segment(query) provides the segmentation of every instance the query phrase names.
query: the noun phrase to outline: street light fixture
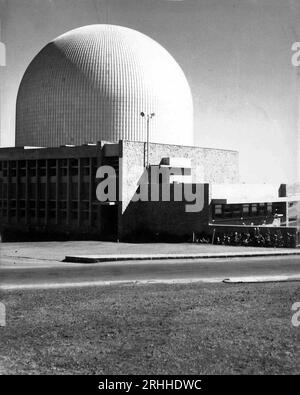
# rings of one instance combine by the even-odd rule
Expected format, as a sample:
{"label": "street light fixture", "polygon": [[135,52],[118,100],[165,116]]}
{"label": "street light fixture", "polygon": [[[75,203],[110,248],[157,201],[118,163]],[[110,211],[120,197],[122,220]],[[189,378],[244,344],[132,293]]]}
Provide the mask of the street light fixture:
{"label": "street light fixture", "polygon": [[147,157],[146,166],[148,169],[149,165],[149,147],[150,129],[150,121],[155,115],[154,111],[153,113],[146,114],[143,112],[140,113],[140,114],[142,118],[146,117],[147,119]]}

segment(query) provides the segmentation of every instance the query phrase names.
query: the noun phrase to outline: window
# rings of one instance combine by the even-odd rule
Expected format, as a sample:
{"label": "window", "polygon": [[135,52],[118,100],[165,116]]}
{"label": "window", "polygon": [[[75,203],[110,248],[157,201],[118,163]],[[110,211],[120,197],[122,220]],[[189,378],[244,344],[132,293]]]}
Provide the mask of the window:
{"label": "window", "polygon": [[232,216],[232,211],[229,205],[225,205],[224,208],[224,213],[223,217],[226,218],[231,218]]}
{"label": "window", "polygon": [[81,199],[89,199],[89,183],[82,183],[81,188]]}
{"label": "window", "polygon": [[15,209],[11,209],[9,213],[10,217],[16,217],[16,210]]}
{"label": "window", "polygon": [[72,183],[71,186],[71,198],[72,200],[76,200],[78,197],[78,184],[76,183]]}
{"label": "window", "polygon": [[26,162],[24,161],[20,161],[20,165],[19,163],[20,168],[19,172],[21,177],[25,177],[26,175]]}
{"label": "window", "polygon": [[239,205],[233,205],[232,208],[233,217],[236,218],[240,218],[241,216],[241,206]]}
{"label": "window", "polygon": [[252,215],[256,215],[257,213],[257,204],[252,204],[251,207],[251,211]]}
{"label": "window", "polygon": [[36,184],[30,183],[28,187],[29,187],[29,197],[30,199],[34,199],[36,194]]}
{"label": "window", "polygon": [[55,219],[56,217],[56,211],[54,211],[50,210],[49,215],[49,216],[51,219]]}
{"label": "window", "polygon": [[16,190],[16,185],[15,183],[11,183],[10,186],[10,198],[16,198],[17,191]]}
{"label": "window", "polygon": [[82,202],[81,205],[83,211],[88,211],[89,209],[89,202]]}
{"label": "window", "polygon": [[243,211],[243,215],[247,215],[245,216],[249,215],[250,208],[249,204],[243,204],[242,211]]}
{"label": "window", "polygon": [[62,210],[66,210],[67,208],[67,202],[65,201],[60,201],[59,204],[59,209]]}
{"label": "window", "polygon": [[70,162],[71,167],[78,167],[78,160],[76,159],[71,159]]}
{"label": "window", "polygon": [[49,209],[52,210],[56,210],[56,201],[50,201],[49,204]]}
{"label": "window", "polygon": [[46,160],[40,160],[38,161],[39,173],[40,177],[45,177],[46,175]]}
{"label": "window", "polygon": [[214,213],[216,217],[218,217],[222,216],[222,205],[215,205],[214,208]]}
{"label": "window", "polygon": [[83,211],[82,214],[82,219],[85,221],[89,220],[89,212]]}
{"label": "window", "polygon": [[90,168],[88,167],[84,167],[83,170],[83,176],[89,176],[90,174]]}
{"label": "window", "polygon": [[50,199],[55,199],[56,197],[56,184],[54,183],[49,183],[49,195]]}
{"label": "window", "polygon": [[39,195],[40,199],[45,199],[46,197],[46,184],[42,183],[40,183],[39,186]]}
{"label": "window", "polygon": [[36,168],[35,167],[31,167],[30,169],[29,167],[29,177],[35,177],[36,175]]}
{"label": "window", "polygon": [[19,198],[22,199],[22,198],[24,199],[26,195],[26,184],[24,183],[20,183],[19,186],[19,191],[18,189],[19,194]]}
{"label": "window", "polygon": [[72,167],[71,170],[71,175],[74,176],[78,176],[78,167]]}
{"label": "window", "polygon": [[50,177],[55,177],[56,175],[56,167],[50,167],[49,172]]}
{"label": "window", "polygon": [[66,177],[67,175],[67,168],[63,167],[62,169],[61,167],[61,175],[62,177]]}
{"label": "window", "polygon": [[12,161],[10,164],[10,176],[12,177],[16,177],[16,161]]}
{"label": "window", "polygon": [[67,217],[67,215],[66,211],[61,211],[59,217],[59,218],[61,222],[65,222]]}
{"label": "window", "polygon": [[284,204],[280,203],[273,203],[273,208],[272,213],[275,214],[281,214],[285,213],[285,209]]}
{"label": "window", "polygon": [[2,169],[2,173],[3,177],[7,177],[7,162],[3,162]]}
{"label": "window", "polygon": [[60,199],[66,199],[67,197],[67,183],[61,183],[59,186],[59,193]]}
{"label": "window", "polygon": [[35,218],[35,214],[36,214],[35,210],[29,210],[29,215],[32,220],[36,219]]}
{"label": "window", "polygon": [[260,215],[264,215],[265,213],[265,204],[264,203],[260,203],[259,206],[258,210]]}
{"label": "window", "polygon": [[36,161],[32,160],[31,159],[28,163],[28,169],[29,177],[35,177],[36,175]]}
{"label": "window", "polygon": [[77,211],[72,211],[71,214],[71,219],[73,220],[77,220],[78,218],[78,216]]}
{"label": "window", "polygon": [[44,167],[39,169],[39,173],[40,177],[45,177],[46,175],[46,168]]}

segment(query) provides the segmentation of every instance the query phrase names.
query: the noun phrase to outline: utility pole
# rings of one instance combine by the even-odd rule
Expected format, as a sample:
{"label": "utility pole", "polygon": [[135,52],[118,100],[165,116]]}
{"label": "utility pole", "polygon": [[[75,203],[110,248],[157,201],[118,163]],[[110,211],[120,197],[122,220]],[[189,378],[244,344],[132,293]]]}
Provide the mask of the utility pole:
{"label": "utility pole", "polygon": [[147,119],[147,153],[146,168],[149,168],[149,149],[150,131],[150,121],[155,115],[155,113],[152,113],[146,114],[143,112],[140,113],[141,117],[146,117]]}

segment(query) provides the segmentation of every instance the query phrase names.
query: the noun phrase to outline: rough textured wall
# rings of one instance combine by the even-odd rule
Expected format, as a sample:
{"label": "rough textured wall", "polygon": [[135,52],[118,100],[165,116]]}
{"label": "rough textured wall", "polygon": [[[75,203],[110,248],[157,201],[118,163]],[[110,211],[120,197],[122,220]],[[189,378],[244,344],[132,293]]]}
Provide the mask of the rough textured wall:
{"label": "rough textured wall", "polygon": [[[239,163],[238,152],[233,151],[195,147],[191,147],[157,144],[149,144],[149,163],[152,165],[158,165],[163,157],[182,157],[191,159],[192,165],[192,183],[237,183],[239,180]],[[122,141],[122,158],[121,162],[122,184],[122,212],[124,212],[136,190],[139,180],[143,173],[146,159],[146,144],[137,142],[126,141]]]}

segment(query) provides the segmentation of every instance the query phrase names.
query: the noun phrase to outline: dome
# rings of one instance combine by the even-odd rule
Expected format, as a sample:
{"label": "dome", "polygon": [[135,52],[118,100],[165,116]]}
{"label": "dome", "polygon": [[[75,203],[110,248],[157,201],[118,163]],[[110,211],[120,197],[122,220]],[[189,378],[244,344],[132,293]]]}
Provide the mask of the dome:
{"label": "dome", "polygon": [[51,147],[69,144],[81,145],[88,142],[128,140],[137,141],[147,141],[147,121],[139,113],[156,113],[150,122],[150,141],[167,144],[193,145],[193,106],[190,88],[182,70],[171,55],[159,44],[144,34],[128,28],[110,25],[90,25],[73,30],[62,35],[44,47],[31,63],[25,73],[18,92],[16,118],[16,146],[38,146]]}

